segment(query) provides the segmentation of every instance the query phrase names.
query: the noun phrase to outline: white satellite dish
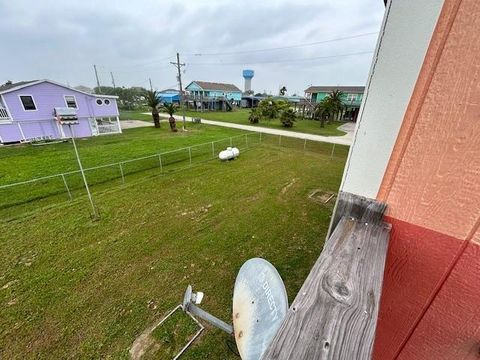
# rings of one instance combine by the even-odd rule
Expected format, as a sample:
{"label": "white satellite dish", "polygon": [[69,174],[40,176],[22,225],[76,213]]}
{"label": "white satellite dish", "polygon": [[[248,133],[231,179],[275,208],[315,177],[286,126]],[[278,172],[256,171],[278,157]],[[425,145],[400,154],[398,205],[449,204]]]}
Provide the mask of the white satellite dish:
{"label": "white satellite dish", "polygon": [[182,307],[184,311],[197,316],[228,333],[233,334],[242,360],[259,360],[266,350],[283,321],[288,309],[288,299],[284,284],[278,272],[272,264],[262,258],[252,258],[244,263],[240,269],[236,279],[233,297],[233,327],[198,307],[203,297],[203,293],[194,293],[190,284],[184,295]]}
{"label": "white satellite dish", "polygon": [[259,360],[266,350],[284,319],[288,309],[288,299],[284,284],[278,272],[272,264],[262,258],[253,258],[244,263],[239,272],[235,283],[233,299],[233,321],[236,343],[242,360]]}

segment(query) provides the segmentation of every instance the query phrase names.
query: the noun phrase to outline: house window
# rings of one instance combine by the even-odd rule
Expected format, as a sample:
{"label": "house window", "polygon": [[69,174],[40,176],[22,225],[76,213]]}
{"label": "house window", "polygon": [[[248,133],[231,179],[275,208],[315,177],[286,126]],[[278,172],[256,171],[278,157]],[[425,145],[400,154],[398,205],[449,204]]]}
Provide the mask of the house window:
{"label": "house window", "polygon": [[75,96],[71,95],[72,96],[65,96],[65,102],[67,106],[67,107],[76,109],[78,108],[77,105]]}
{"label": "house window", "polygon": [[21,95],[20,98],[21,101],[24,109],[26,111],[33,111],[37,110],[32,96],[28,95]]}
{"label": "house window", "polygon": [[357,97],[357,95],[355,94],[348,94],[347,97],[347,101],[356,101]]}
{"label": "house window", "polygon": [[109,99],[105,99],[104,102],[105,105],[110,105],[110,100]]}
{"label": "house window", "polygon": [[97,99],[96,101],[97,105],[100,105],[98,106],[103,105],[103,103],[102,99]]}

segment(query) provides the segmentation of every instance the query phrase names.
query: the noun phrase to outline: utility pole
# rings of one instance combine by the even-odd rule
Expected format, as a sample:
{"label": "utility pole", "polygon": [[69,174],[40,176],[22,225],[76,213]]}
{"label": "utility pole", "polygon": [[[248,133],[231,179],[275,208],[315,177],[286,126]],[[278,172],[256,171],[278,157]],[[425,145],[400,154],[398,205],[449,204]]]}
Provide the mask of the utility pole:
{"label": "utility pole", "polygon": [[116,87],[115,81],[113,73],[114,72],[110,72],[112,81],[113,88],[115,89]]}
{"label": "utility pole", "polygon": [[151,78],[149,78],[150,90],[151,91],[153,92],[153,88]]}
{"label": "utility pole", "polygon": [[94,67],[95,74],[97,85],[97,92],[99,95],[100,91],[100,84],[98,75],[96,66],[94,63],[93,67]]}
{"label": "utility pole", "polygon": [[182,128],[184,132],[186,129],[186,127],[185,110],[183,106],[184,100],[182,84],[181,73],[181,67],[185,66],[185,63],[180,63],[180,59],[179,54],[177,51],[176,58],[177,56],[177,61],[175,62],[169,62],[177,68],[178,75],[177,76],[179,84],[180,94],[180,106],[182,107],[183,113],[182,111],[183,119],[183,123]]}

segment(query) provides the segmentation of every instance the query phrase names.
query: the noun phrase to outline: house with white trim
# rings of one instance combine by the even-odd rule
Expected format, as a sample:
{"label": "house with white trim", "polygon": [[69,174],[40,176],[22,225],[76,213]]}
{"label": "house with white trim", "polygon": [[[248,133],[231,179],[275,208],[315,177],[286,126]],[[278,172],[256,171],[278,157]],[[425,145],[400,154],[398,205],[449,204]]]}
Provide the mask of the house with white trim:
{"label": "house with white trim", "polygon": [[[50,80],[34,80],[14,83],[8,82],[0,86],[0,143],[4,144],[20,142],[27,142],[39,140],[68,138],[72,136],[79,137],[85,137],[116,133],[121,133],[117,103],[118,96],[90,94]],[[60,124],[55,117],[54,108],[66,107],[75,109],[78,119],[78,124],[72,126],[72,135],[68,126]]]}

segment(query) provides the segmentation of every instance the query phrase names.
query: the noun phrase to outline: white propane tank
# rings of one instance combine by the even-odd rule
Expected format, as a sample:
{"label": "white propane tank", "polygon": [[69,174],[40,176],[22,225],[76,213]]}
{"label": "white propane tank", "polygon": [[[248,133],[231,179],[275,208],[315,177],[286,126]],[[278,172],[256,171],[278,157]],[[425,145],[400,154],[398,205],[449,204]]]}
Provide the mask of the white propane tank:
{"label": "white propane tank", "polygon": [[227,149],[220,152],[219,155],[219,159],[223,161],[228,160],[232,160],[239,156],[239,149],[235,147],[228,147]]}

